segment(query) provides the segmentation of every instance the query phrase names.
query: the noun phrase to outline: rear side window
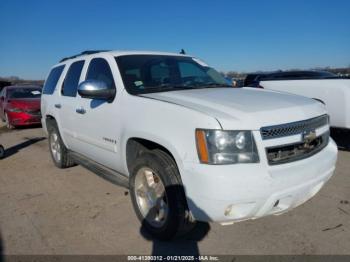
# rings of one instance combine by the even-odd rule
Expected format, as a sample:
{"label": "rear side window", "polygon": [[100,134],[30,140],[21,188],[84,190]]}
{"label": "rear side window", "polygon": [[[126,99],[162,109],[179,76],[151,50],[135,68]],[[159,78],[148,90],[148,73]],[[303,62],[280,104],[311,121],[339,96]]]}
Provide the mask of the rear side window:
{"label": "rear side window", "polygon": [[81,73],[82,69],[84,65],[84,61],[77,61],[72,64],[69,68],[62,86],[62,90],[61,91],[62,95],[66,96],[75,97],[77,93],[77,90]]}
{"label": "rear side window", "polygon": [[54,91],[56,87],[58,81],[60,77],[65,66],[66,65],[62,65],[52,69],[46,81],[45,82],[43,89],[43,94],[47,94],[49,95],[53,94]]}
{"label": "rear side window", "polygon": [[110,89],[115,89],[115,85],[112,73],[110,67],[108,63],[105,59],[101,58],[96,58],[92,59],[89,65],[88,71],[86,76],[86,80],[95,80],[104,81]]}

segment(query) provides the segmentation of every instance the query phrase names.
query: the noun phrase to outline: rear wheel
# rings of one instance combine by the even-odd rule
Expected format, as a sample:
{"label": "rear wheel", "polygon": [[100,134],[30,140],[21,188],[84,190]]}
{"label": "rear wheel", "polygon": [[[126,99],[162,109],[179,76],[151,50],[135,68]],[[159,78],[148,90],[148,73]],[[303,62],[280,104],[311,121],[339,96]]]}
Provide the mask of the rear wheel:
{"label": "rear wheel", "polygon": [[171,239],[180,233],[186,232],[186,226],[188,223],[188,210],[186,200],[179,173],[176,165],[173,159],[167,154],[162,151],[155,150],[145,152],[136,159],[131,168],[130,187],[130,193],[132,202],[136,213],[144,228],[150,233],[157,238],[165,240]]}
{"label": "rear wheel", "polygon": [[49,148],[52,159],[55,165],[59,168],[65,168],[70,167],[74,165],[74,163],[70,157],[69,156],[68,151],[63,142],[59,132],[58,129],[57,125],[54,121],[50,121],[47,126],[49,137]]}

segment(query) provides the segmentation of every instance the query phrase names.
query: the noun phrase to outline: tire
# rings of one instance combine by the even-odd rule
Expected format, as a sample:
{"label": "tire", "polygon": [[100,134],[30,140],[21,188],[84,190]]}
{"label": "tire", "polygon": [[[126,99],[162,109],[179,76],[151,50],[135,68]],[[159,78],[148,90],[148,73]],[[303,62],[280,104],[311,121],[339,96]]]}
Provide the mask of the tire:
{"label": "tire", "polygon": [[9,120],[7,112],[5,112],[5,123],[7,128],[10,129],[10,130],[15,128],[16,127],[12,125]]}
{"label": "tire", "polygon": [[68,150],[64,144],[63,142],[56,123],[55,121],[51,120],[50,122],[49,120],[47,127],[48,131],[49,143],[49,150],[53,161],[56,167],[61,168],[61,169],[70,167],[75,165],[71,158],[69,157]]}
{"label": "tire", "polygon": [[[147,151],[142,154],[132,163],[131,168],[129,184],[130,194],[134,209],[138,218],[141,222],[143,228],[156,238],[163,240],[168,240],[173,238],[177,235],[183,234],[186,230],[186,226],[188,223],[188,209],[186,200],[178,169],[173,159],[165,152],[157,150]],[[158,196],[157,201],[148,200],[155,195]],[[147,206],[153,206],[147,213]],[[148,185],[150,180],[152,180],[152,186]],[[139,181],[144,181],[145,186]],[[158,189],[162,187],[164,191]],[[160,185],[160,181],[163,185],[163,187]],[[159,191],[163,193],[158,195]],[[147,195],[143,193],[148,192]],[[159,197],[161,195],[164,197]]]}
{"label": "tire", "polygon": [[5,151],[3,146],[1,144],[0,147],[0,159],[4,158],[5,156]]}

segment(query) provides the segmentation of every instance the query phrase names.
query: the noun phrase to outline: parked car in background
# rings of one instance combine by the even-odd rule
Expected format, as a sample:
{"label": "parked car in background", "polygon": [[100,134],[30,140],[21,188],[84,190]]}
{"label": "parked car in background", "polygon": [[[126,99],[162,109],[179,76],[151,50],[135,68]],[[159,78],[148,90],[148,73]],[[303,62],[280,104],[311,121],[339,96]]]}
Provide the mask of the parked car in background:
{"label": "parked car in background", "polygon": [[7,86],[1,90],[0,95],[0,117],[6,124],[9,129],[20,126],[24,126],[36,124],[40,124],[41,120],[40,101],[42,89],[40,86]]}
{"label": "parked car in background", "polygon": [[[286,71],[284,72],[264,73],[248,74],[245,80],[244,86],[254,87],[287,92],[308,97],[313,98],[325,104],[330,116],[330,126],[340,131],[350,132],[350,79],[346,78],[342,78],[330,72],[318,71]],[[350,147],[348,143],[347,147]]]}
{"label": "parked car in background", "polygon": [[2,80],[0,80],[0,93],[1,91],[4,87],[12,85],[11,84],[11,82],[6,81]]}
{"label": "parked car in background", "polygon": [[243,87],[244,81],[244,79],[237,78],[225,77],[226,81],[227,79],[228,84],[232,86],[233,87]]}
{"label": "parked car in background", "polygon": [[280,71],[265,73],[256,73],[248,74],[246,77],[244,81],[244,86],[254,87],[258,87],[259,82],[264,81],[298,80],[309,80],[332,79],[343,79],[338,76],[330,72],[322,71],[302,71],[296,70],[298,71]]}
{"label": "parked car in background", "polygon": [[218,72],[195,57],[173,53],[126,51],[94,52],[90,51],[64,59],[52,68],[45,82],[41,104],[43,129],[48,133],[50,151],[54,164],[60,168],[67,168],[77,163],[110,180],[129,188],[131,198],[136,214],[146,229],[158,238],[169,239],[183,230],[184,226],[194,221],[213,221],[225,224],[287,212],[312,198],[323,186],[333,174],[337,157],[337,147],[329,135],[328,115],[324,105],[312,99],[288,94],[256,89],[232,88]]}

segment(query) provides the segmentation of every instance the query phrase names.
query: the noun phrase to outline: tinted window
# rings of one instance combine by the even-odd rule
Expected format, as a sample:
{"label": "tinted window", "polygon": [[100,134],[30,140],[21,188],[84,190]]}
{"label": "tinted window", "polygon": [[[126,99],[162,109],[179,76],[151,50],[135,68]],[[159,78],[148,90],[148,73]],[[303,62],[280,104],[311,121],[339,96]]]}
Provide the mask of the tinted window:
{"label": "tinted window", "polygon": [[64,65],[60,66],[59,66],[52,69],[46,81],[45,82],[43,89],[43,94],[53,94],[54,91],[58,81],[61,75],[64,68]]}
{"label": "tinted window", "polygon": [[206,77],[206,75],[205,71],[201,70],[202,69],[192,63],[184,62],[179,62],[178,64],[179,66],[180,74],[182,78],[189,77],[194,76],[192,75],[197,75],[202,77]]}
{"label": "tinted window", "polygon": [[105,59],[101,58],[94,58],[90,62],[86,78],[86,80],[97,80],[104,81],[110,89],[115,89],[115,85],[112,73],[110,67],[108,63]]}
{"label": "tinted window", "polygon": [[40,98],[41,94],[41,88],[12,88],[8,90],[8,98],[15,99],[34,98]]}
{"label": "tinted window", "polygon": [[82,69],[84,65],[84,61],[77,61],[72,64],[69,69],[66,75],[62,88],[61,93],[65,96],[75,97],[76,95],[80,77]]}
{"label": "tinted window", "polygon": [[166,82],[170,77],[170,70],[169,65],[166,64],[161,62],[162,63],[157,63],[151,66],[150,69],[150,75],[152,79],[152,81],[161,82]]}
{"label": "tinted window", "polygon": [[200,64],[190,57],[159,55],[127,55],[116,57],[116,59],[125,87],[129,93],[134,94],[171,91],[201,88],[228,87],[228,86],[224,78],[215,70],[207,66]]}

